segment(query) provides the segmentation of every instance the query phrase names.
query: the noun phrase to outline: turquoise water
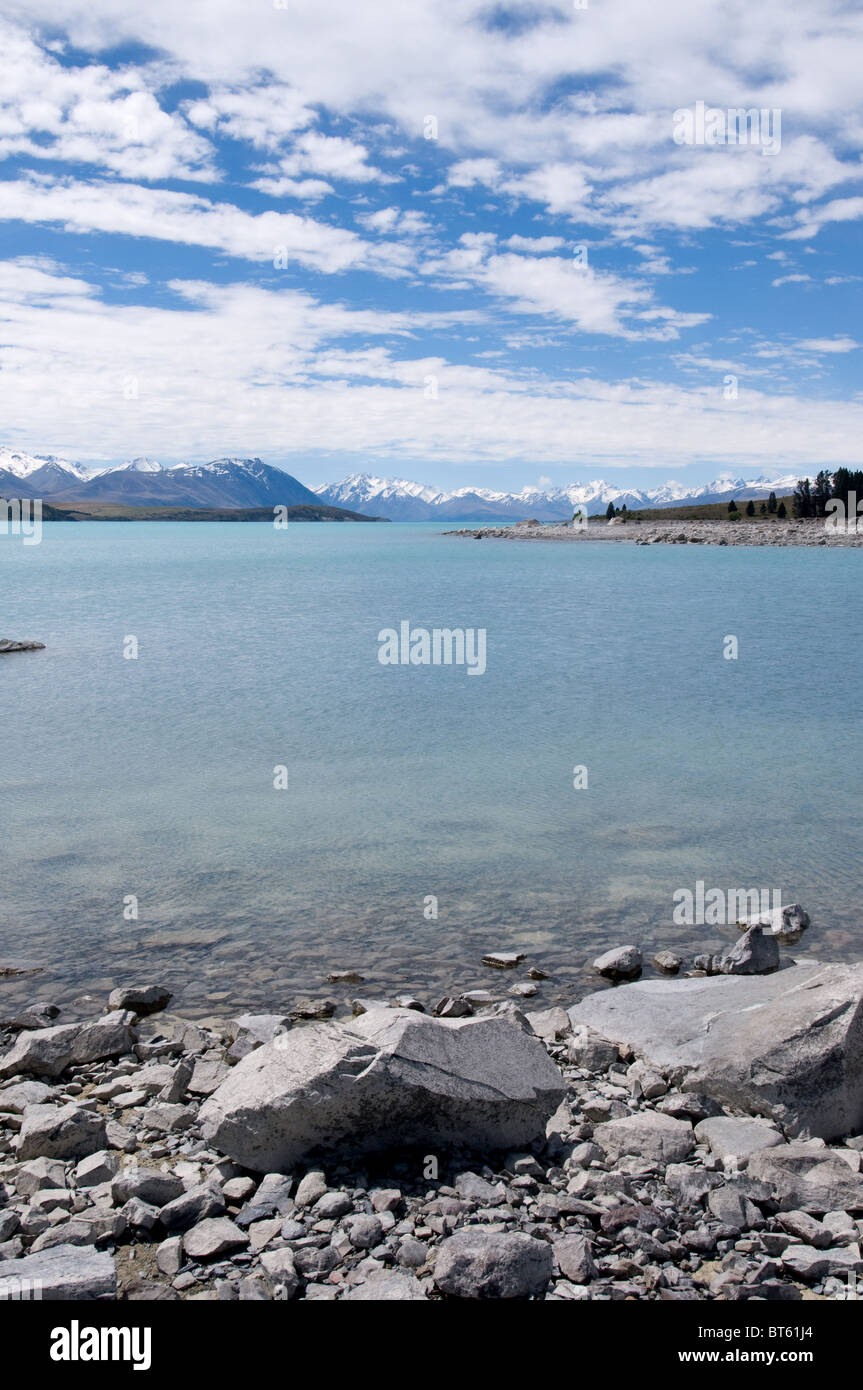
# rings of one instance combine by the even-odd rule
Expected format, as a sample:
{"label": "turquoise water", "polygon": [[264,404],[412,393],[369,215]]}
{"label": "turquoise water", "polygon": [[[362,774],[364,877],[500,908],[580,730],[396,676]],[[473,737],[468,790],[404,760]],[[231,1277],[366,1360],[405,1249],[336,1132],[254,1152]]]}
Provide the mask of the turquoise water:
{"label": "turquoise water", "polygon": [[[4,861],[0,959],[33,961],[44,974],[1,984],[0,1000],[65,999],[133,977],[168,981],[188,1012],[289,1005],[299,994],[346,994],[324,983],[329,968],[359,968],[367,996],[411,988],[423,996],[490,983],[478,957],[488,948],[520,948],[552,974],[537,998],[546,1003],[583,993],[596,950],[631,940],[698,951],[720,944],[715,928],[671,926],[673,891],[695,885],[776,888],[807,905],[815,924],[797,953],[856,959],[862,952],[860,854],[863,832],[856,740],[862,689],[859,551],[837,549],[676,547],[483,541],[441,535],[436,525],[295,525],[46,523],[41,546],[0,536],[1,635],[45,641],[46,652],[0,657],[4,754],[0,787]],[[380,665],[377,633],[406,619],[416,626],[486,628],[487,672],[472,678],[460,667]],[[739,660],[722,659],[725,635],[739,638]],[[573,765],[587,765],[588,788],[573,788]],[[288,768],[288,790],[273,788],[275,766]],[[123,659],[125,637],[138,638],[138,660]],[[123,918],[128,896],[138,898],[138,920]],[[427,896],[437,897],[437,920],[423,915]],[[515,975],[490,981],[505,992]]]}

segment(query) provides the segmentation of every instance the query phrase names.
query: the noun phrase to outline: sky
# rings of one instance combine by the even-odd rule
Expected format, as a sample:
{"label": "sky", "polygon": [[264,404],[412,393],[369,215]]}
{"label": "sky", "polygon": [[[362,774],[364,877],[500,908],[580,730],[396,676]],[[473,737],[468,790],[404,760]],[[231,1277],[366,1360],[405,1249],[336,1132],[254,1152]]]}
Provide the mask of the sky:
{"label": "sky", "polygon": [[[863,463],[861,220],[863,216],[863,9],[835,0],[660,4],[615,0],[492,5],[465,0],[147,0],[4,0],[0,43],[0,444],[103,466],[146,454],[166,464],[255,455],[315,485],[363,471],[451,488],[557,486],[603,476],[615,486],[656,487],[672,477],[694,485],[729,471],[749,478]],[[752,111],[741,131],[727,112]]]}

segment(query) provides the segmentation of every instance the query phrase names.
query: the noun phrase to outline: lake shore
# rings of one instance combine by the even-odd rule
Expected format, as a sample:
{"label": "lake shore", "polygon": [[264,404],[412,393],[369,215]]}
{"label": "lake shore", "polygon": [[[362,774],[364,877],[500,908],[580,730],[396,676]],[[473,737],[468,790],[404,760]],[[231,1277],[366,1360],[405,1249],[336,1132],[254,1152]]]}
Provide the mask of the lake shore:
{"label": "lake shore", "polygon": [[508,527],[463,528],[444,533],[477,539],[533,540],[578,543],[593,541],[645,544],[679,544],[688,543],[726,546],[863,546],[863,535],[842,533],[825,529],[824,518],[790,519],[691,520],[665,519],[659,514],[656,519],[624,522],[591,521],[585,526],[557,523],[533,523],[527,520]]}
{"label": "lake shore", "polygon": [[413,1008],[373,1003],[355,1018],[316,1022],[285,1014],[247,1015],[204,1026],[167,1011],[171,993],[156,985],[120,988],[79,1023],[58,1024],[45,1004],[6,1026],[0,1072],[0,1293],[37,1287],[42,1299],[276,1301],[607,1300],[791,1300],[850,1297],[863,1265],[863,1136],[859,1133],[861,1082],[858,1056],[863,969],[787,960],[772,973],[639,981],[599,989],[572,1008],[523,1013],[518,1004],[473,1004],[474,1014],[434,1018]]}

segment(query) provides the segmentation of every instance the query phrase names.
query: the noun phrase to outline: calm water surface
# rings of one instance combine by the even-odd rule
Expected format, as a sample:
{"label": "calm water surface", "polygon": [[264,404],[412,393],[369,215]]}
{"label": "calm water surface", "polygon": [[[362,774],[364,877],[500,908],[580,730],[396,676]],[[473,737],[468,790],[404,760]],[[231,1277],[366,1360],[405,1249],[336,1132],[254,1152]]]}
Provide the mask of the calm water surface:
{"label": "calm water surface", "polygon": [[[442,536],[437,525],[296,525],[46,523],[41,546],[0,536],[0,635],[44,640],[46,652],[0,658],[4,749],[0,785],[4,861],[0,959],[41,965],[42,975],[0,982],[0,1005],[98,992],[129,978],[169,983],[181,1008],[194,1015],[289,1005],[301,994],[350,994],[324,982],[329,968],[359,968],[371,997],[406,988],[426,996],[491,984],[504,992],[518,975],[497,976],[478,963],[487,948],[519,948],[551,974],[537,1000],[567,1002],[589,987],[589,959],[613,943],[703,951],[722,944],[715,928],[672,926],[672,893],[701,879],[709,886],[775,888],[807,905],[815,924],[796,954],[856,960],[863,952],[858,731],[863,681],[859,551],[488,542]],[[463,668],[381,666],[376,634],[406,618],[416,626],[486,628],[487,673],[470,678]],[[723,660],[723,638],[738,637],[739,660]],[[573,788],[574,765],[588,766],[588,788]],[[273,788],[275,766],[288,767],[288,790]],[[138,660],[123,659],[125,637],[138,638]],[[138,920],[123,918],[128,895],[138,898]],[[429,894],[439,902],[436,921],[423,914]]]}

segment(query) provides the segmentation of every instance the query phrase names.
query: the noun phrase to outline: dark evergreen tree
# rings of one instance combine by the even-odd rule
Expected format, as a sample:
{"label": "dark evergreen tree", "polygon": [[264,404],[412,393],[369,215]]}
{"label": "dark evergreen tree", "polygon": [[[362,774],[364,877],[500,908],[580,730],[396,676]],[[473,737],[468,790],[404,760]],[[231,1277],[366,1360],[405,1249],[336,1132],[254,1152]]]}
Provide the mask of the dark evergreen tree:
{"label": "dark evergreen tree", "polygon": [[751,499],[747,504],[746,511],[746,515],[751,517],[755,515],[755,508],[754,503]]}
{"label": "dark evergreen tree", "polygon": [[813,500],[815,515],[824,517],[826,513],[826,505],[832,494],[833,479],[830,473],[826,470],[820,470],[816,476]]}
{"label": "dark evergreen tree", "polygon": [[615,508],[613,502],[609,502],[608,507],[606,512],[606,516],[607,520],[612,519],[615,514]]}
{"label": "dark evergreen tree", "polygon": [[784,501],[780,501],[777,508],[776,515],[780,518],[785,518],[787,514],[786,507]]}
{"label": "dark evergreen tree", "polygon": [[777,501],[775,492],[771,491],[768,498],[767,509],[768,513],[775,513],[777,510]]}
{"label": "dark evergreen tree", "polygon": [[733,498],[728,504],[727,509],[729,513],[737,512],[738,510],[736,501]]}
{"label": "dark evergreen tree", "polygon": [[762,501],[760,505],[760,515],[767,515],[767,507],[766,503]]}
{"label": "dark evergreen tree", "polygon": [[800,518],[811,517],[814,513],[814,505],[811,492],[811,487],[808,477],[798,481],[793,497],[793,513],[795,517]]}

